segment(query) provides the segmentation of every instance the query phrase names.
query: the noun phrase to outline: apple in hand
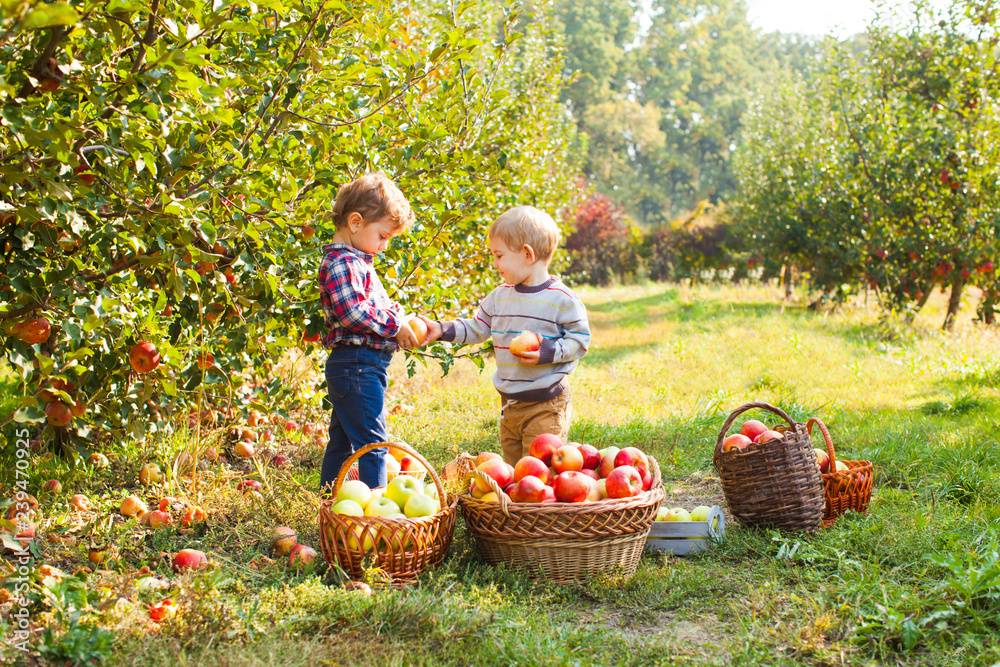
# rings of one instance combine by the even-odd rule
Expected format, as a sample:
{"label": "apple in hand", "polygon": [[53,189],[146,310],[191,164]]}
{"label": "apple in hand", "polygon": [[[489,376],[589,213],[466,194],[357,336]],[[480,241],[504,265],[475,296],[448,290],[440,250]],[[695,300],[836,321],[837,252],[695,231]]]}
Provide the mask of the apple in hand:
{"label": "apple in hand", "polygon": [[642,479],[638,471],[633,466],[627,465],[616,467],[606,479],[606,490],[610,498],[626,498],[633,497],[642,491]]}
{"label": "apple in hand", "polygon": [[563,473],[569,471],[578,471],[582,469],[584,460],[583,455],[577,447],[572,445],[563,445],[556,450],[552,455],[551,464],[557,473]]}
{"label": "apple in hand", "polygon": [[769,429],[761,422],[757,420],[749,420],[744,422],[741,428],[740,433],[748,438],[752,441],[756,441],[757,436]]}
{"label": "apple in hand", "polygon": [[529,447],[529,454],[532,456],[541,460],[547,465],[551,465],[551,458],[555,451],[564,444],[559,437],[552,434],[541,434],[532,441]]}
{"label": "apple in hand", "polygon": [[536,334],[530,331],[524,331],[512,340],[509,347],[510,353],[515,356],[520,356],[526,352],[533,352],[539,350],[540,344],[540,339]]}
{"label": "apple in hand", "polygon": [[550,471],[547,465],[541,460],[532,456],[521,457],[515,466],[514,470],[513,481],[518,482],[525,477],[530,475],[539,478],[544,484],[548,484],[550,480]]}
{"label": "apple in hand", "polygon": [[407,323],[413,331],[416,337],[418,346],[423,346],[426,341],[428,333],[428,328],[424,321],[418,317],[414,317],[407,322]]}

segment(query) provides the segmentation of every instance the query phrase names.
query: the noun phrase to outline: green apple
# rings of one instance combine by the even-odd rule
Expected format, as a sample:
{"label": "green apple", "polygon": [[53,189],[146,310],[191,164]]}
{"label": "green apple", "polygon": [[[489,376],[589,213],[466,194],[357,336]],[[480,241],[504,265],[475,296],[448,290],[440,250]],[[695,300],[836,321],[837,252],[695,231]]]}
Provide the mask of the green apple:
{"label": "green apple", "polygon": [[360,549],[366,552],[372,549],[374,545],[371,535],[371,531],[364,538],[363,544],[360,543],[360,539],[364,531],[364,526],[353,526],[353,535],[349,536],[348,541],[348,546],[353,549]]}
{"label": "green apple", "polygon": [[390,519],[406,519],[408,518],[404,513],[398,512],[386,516],[385,518]]}
{"label": "green apple", "polygon": [[401,508],[405,508],[406,502],[412,497],[422,493],[423,489],[423,482],[407,475],[401,475],[390,481],[383,496],[395,502]]}
{"label": "green apple", "polygon": [[667,520],[676,521],[682,521],[687,522],[691,521],[691,514],[686,510],[682,508],[679,507],[670,509],[671,515]]}
{"label": "green apple", "polygon": [[365,508],[364,512],[366,516],[375,516],[386,517],[393,514],[399,513],[400,509],[396,503],[382,495],[371,500]]}
{"label": "green apple", "polygon": [[620,450],[620,448],[614,446],[610,446],[605,448],[598,450],[599,455],[600,455],[602,460],[606,455],[610,453],[614,457]]}
{"label": "green apple", "polygon": [[435,514],[439,511],[439,503],[433,498],[423,493],[412,496],[407,502],[403,509],[405,515],[410,518],[429,516]]}
{"label": "green apple", "polygon": [[364,516],[364,510],[360,504],[357,501],[346,499],[335,504],[332,509],[335,513],[352,516]]}
{"label": "green apple", "polygon": [[350,480],[343,483],[338,492],[336,498],[337,503],[344,500],[352,500],[356,502],[363,508],[368,504],[372,497],[372,493],[368,486],[363,482],[359,480]]}
{"label": "green apple", "polygon": [[692,510],[690,514],[691,518],[691,521],[707,521],[711,508],[707,506],[698,506]]}
{"label": "green apple", "polygon": [[424,490],[424,494],[436,500],[440,501],[440,500],[436,484],[432,483],[425,485]]}
{"label": "green apple", "polygon": [[654,520],[657,521],[664,521],[668,520],[668,517],[670,513],[670,509],[665,507],[660,507]]}

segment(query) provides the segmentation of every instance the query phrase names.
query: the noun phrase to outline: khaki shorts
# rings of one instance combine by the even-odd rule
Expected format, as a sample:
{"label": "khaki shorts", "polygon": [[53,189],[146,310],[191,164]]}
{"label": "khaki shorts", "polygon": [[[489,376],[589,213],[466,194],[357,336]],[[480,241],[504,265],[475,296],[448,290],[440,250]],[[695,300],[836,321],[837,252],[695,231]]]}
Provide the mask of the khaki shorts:
{"label": "khaki shorts", "polygon": [[568,385],[560,395],[548,401],[528,403],[518,401],[505,406],[502,398],[502,410],[500,424],[500,436],[503,455],[506,462],[514,466],[521,457],[529,455],[530,443],[539,435],[545,433],[554,434],[566,442],[571,420],[571,397]]}

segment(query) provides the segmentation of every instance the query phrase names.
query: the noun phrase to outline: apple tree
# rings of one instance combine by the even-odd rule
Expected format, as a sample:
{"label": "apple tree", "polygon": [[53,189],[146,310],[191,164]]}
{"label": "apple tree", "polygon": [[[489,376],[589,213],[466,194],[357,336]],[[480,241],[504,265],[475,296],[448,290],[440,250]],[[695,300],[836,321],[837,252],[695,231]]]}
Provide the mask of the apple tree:
{"label": "apple tree", "polygon": [[914,18],[901,28],[887,21],[878,21],[867,31],[868,50],[856,55],[845,46],[829,43],[823,68],[808,81],[787,84],[777,106],[790,120],[768,128],[780,113],[760,107],[749,118],[740,171],[744,186],[740,206],[755,230],[758,250],[766,256],[796,255],[812,271],[815,283],[827,292],[859,283],[876,289],[887,308],[917,310],[935,286],[952,291],[944,327],[952,325],[964,288],[975,283],[986,290],[986,299],[980,306],[983,318],[991,321],[996,278],[994,263],[998,252],[996,171],[1000,157],[994,140],[1000,113],[997,103],[997,6],[992,0],[959,0],[941,14],[924,2],[914,3]]}
{"label": "apple tree", "polygon": [[568,147],[573,139],[560,104],[560,46],[540,8],[528,22],[507,2],[368,2],[269,0],[262,2],[162,3],[158,0],[65,1],[2,0],[0,29],[0,348],[24,389],[21,407],[0,420],[32,423],[72,451],[94,447],[104,438],[140,437],[172,428],[194,408],[194,422],[233,417],[251,401],[278,401],[284,388],[269,375],[276,360],[291,347],[315,348],[316,335],[324,330],[315,277],[322,245],[334,230],[328,216],[338,186],[369,170],[384,170],[408,195],[418,217],[412,232],[395,240],[377,266],[390,292],[410,310],[448,317],[475,300],[492,279],[482,237],[491,219],[513,203],[531,203],[556,212],[573,173]]}

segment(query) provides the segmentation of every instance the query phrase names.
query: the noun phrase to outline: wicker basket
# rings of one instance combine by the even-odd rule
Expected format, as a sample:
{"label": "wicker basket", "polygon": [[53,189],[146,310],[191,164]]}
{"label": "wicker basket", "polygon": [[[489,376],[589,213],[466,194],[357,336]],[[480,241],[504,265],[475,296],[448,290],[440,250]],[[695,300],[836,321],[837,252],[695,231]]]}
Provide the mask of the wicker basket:
{"label": "wicker basket", "polygon": [[[760,402],[751,402],[733,411],[725,422],[718,437],[713,459],[714,465],[719,473],[725,497],[731,513],[741,524],[793,530],[813,531],[821,527],[825,502],[822,481],[816,458],[806,426],[793,420],[779,408]],[[724,453],[722,447],[727,431],[740,414],[755,408],[767,410],[783,418],[790,425],[783,430],[784,439],[753,445],[743,450],[733,449]]]}
{"label": "wicker basket", "polygon": [[813,425],[818,426],[824,438],[829,459],[829,472],[822,474],[825,498],[825,509],[823,519],[824,527],[828,527],[843,513],[850,510],[863,514],[867,512],[872,493],[874,476],[872,463],[868,461],[842,461],[849,469],[844,471],[835,471],[835,465],[837,460],[832,439],[826,426],[821,420],[813,418],[807,421],[807,430],[811,435]]}
{"label": "wicker basket", "polygon": [[482,477],[498,495],[499,503],[474,499],[468,491],[460,495],[459,500],[465,521],[484,559],[491,564],[506,563],[534,578],[543,578],[555,583],[569,583],[590,577],[601,572],[619,569],[630,578],[638,566],[648,533],[664,495],[660,470],[654,458],[649,457],[653,478],[650,490],[631,498],[613,499],[582,503],[513,503],[491,478]]}
{"label": "wicker basket", "polygon": [[429,567],[438,565],[443,561],[451,544],[457,512],[457,496],[446,491],[430,465],[419,453],[403,443],[373,443],[356,451],[342,467],[334,486],[333,494],[335,498],[346,478],[353,462],[366,452],[378,447],[397,448],[416,458],[427,468],[437,489],[442,509],[434,515],[408,519],[391,519],[379,517],[341,515],[332,511],[334,500],[325,500],[320,508],[320,547],[328,564],[339,566],[352,579],[361,579],[365,570],[366,560],[381,570],[393,587],[399,588],[413,583],[419,575]]}

